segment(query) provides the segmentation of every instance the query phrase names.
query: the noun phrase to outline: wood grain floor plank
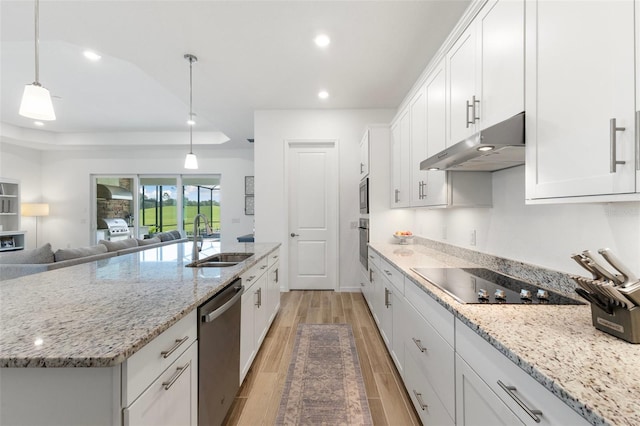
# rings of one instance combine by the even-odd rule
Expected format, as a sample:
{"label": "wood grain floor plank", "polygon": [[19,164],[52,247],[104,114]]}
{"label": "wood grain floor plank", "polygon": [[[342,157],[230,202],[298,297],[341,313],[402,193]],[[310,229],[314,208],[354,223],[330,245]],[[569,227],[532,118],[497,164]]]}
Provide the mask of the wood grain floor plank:
{"label": "wood grain floor plank", "polygon": [[290,291],[281,295],[281,308],[270,329],[251,369],[247,375],[225,421],[224,425],[270,425],[275,422],[294,346],[298,323],[347,323],[352,325],[357,350],[374,425],[411,425],[420,423],[407,394],[403,387],[401,379],[388,353],[364,299],[360,293],[338,293],[327,291]]}

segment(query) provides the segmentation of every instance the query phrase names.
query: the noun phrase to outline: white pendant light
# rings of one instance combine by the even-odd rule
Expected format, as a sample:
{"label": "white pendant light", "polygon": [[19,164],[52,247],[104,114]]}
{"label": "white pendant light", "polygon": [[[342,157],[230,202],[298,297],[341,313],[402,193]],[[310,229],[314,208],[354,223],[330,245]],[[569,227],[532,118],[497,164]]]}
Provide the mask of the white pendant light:
{"label": "white pendant light", "polygon": [[193,120],[194,115],[192,109],[192,64],[197,61],[197,57],[191,54],[185,54],[183,57],[189,61],[190,91],[190,109],[189,116],[190,120],[188,123],[189,127],[190,149],[189,153],[186,156],[184,165],[185,169],[198,169],[198,164],[196,155],[192,151],[192,140],[193,126],[195,123]]}
{"label": "white pendant light", "polygon": [[50,121],[56,119],[49,91],[39,83],[39,0],[35,0],[35,81],[31,84],[25,86],[19,112],[20,115],[33,119]]}

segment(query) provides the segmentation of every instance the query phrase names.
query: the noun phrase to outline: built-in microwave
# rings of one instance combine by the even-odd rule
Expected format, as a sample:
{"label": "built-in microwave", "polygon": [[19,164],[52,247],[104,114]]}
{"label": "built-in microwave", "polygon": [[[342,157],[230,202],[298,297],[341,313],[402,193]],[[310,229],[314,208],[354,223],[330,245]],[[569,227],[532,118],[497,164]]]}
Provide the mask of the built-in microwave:
{"label": "built-in microwave", "polygon": [[368,189],[369,178],[366,178],[361,181],[359,188],[360,200],[360,214],[369,214],[369,187]]}

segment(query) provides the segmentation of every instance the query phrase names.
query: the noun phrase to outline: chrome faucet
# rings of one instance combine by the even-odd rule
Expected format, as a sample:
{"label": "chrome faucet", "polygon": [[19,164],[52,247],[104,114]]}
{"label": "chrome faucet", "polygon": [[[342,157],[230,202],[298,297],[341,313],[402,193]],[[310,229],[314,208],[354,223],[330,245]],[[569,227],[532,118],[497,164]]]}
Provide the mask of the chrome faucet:
{"label": "chrome faucet", "polygon": [[198,226],[200,222],[200,219],[204,219],[205,227],[208,231],[210,229],[207,217],[203,214],[197,214],[193,220],[193,235],[194,241],[193,239],[192,258],[192,263],[199,261],[199,253],[202,248],[202,242],[199,248],[198,246]]}

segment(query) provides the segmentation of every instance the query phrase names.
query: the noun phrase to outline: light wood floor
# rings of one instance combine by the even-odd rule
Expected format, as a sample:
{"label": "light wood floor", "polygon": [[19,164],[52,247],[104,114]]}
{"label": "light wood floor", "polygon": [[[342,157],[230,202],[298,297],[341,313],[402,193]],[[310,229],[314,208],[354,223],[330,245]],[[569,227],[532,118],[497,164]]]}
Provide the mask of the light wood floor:
{"label": "light wood floor", "polygon": [[421,425],[395,367],[386,349],[364,299],[361,293],[339,293],[328,291],[292,291],[282,294],[280,310],[266,337],[225,421],[225,425],[271,425],[275,422],[295,339],[295,332],[299,323],[348,323],[352,325],[372,417],[375,425]]}

